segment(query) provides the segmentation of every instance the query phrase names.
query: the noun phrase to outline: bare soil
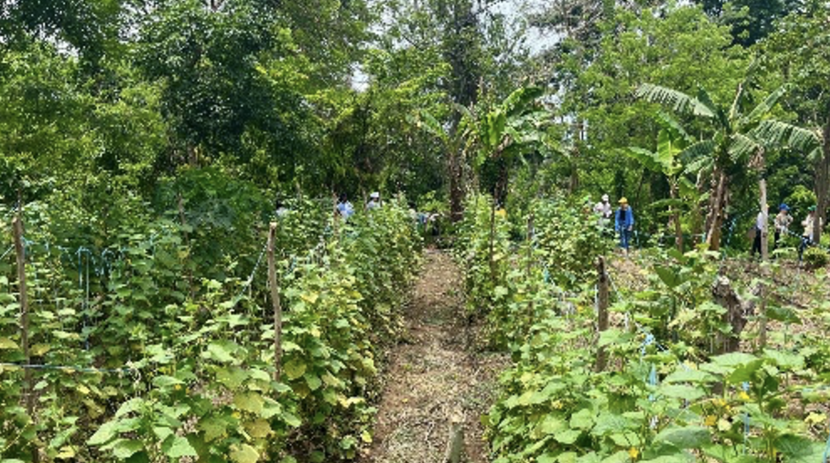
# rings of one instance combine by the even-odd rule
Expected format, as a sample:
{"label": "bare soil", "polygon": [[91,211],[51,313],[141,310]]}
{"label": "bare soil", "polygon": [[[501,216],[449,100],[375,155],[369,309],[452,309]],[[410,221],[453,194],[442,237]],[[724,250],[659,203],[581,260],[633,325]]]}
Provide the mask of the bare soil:
{"label": "bare soil", "polygon": [[390,353],[372,446],[364,451],[360,461],[364,463],[443,463],[447,451],[451,422],[462,422],[465,461],[472,463],[488,462],[488,448],[481,419],[495,399],[497,374],[506,367],[507,361],[502,355],[475,353],[475,337],[480,327],[466,323],[461,272],[448,255],[442,252],[430,250],[426,252],[423,271],[415,286],[412,300],[406,310],[406,333],[402,340]]}

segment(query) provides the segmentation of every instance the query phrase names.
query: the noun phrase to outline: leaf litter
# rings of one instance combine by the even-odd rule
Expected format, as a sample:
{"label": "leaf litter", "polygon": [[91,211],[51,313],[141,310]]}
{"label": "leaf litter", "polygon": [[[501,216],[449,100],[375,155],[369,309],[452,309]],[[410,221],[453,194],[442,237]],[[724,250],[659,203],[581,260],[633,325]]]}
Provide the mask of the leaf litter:
{"label": "leaf litter", "polygon": [[509,360],[505,355],[477,351],[476,340],[481,327],[467,322],[464,300],[462,274],[450,256],[440,251],[427,250],[421,275],[414,288],[412,300],[406,308],[405,333],[401,342],[389,352],[372,447],[363,452],[360,461],[364,463],[402,463],[406,462],[443,463],[450,440],[450,429],[453,422],[460,422],[464,440],[464,461],[475,463],[488,463],[488,448],[481,419],[496,398],[498,374],[507,367]]}

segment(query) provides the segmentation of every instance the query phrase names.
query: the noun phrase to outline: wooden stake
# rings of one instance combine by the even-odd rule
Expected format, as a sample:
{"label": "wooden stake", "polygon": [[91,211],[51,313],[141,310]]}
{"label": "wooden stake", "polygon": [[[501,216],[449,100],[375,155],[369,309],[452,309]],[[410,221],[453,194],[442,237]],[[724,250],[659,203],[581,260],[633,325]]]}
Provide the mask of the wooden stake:
{"label": "wooden stake", "polygon": [[767,325],[766,302],[766,288],[764,283],[760,283],[759,293],[760,302],[759,300],[759,310],[758,312],[760,317],[759,350],[763,350],[766,346],[767,340]]}
{"label": "wooden stake", "polygon": [[[762,229],[757,232],[761,233],[761,249],[762,261],[766,262],[768,259],[768,218],[767,189],[766,180],[762,177],[759,181],[760,199],[760,206],[763,217],[763,224]],[[760,324],[759,345],[761,350],[765,347],[767,339],[766,296],[766,289],[764,283],[760,283],[759,294],[760,299],[758,315],[761,317]],[[765,264],[761,265],[761,274],[762,278],[766,278],[767,274]]]}
{"label": "wooden stake", "polygon": [[[178,211],[186,246],[188,247],[188,257],[190,250],[189,234],[186,230],[186,222],[184,205],[181,193],[178,193]],[[188,283],[188,289],[191,299],[195,299],[192,270],[189,264],[189,257],[185,261],[185,264],[187,268],[187,273],[186,275]]]}
{"label": "wooden stake", "polygon": [[275,257],[275,246],[277,223],[273,221],[270,225],[269,236],[267,245],[268,261],[268,269],[269,283],[273,307],[274,327],[274,349],[275,361],[274,381],[280,381],[281,363],[281,335],[282,317],[279,292],[279,288],[277,279]]}
{"label": "wooden stake", "polygon": [[533,235],[534,215],[532,214],[528,217],[527,230],[527,253],[526,276],[529,287],[527,314],[528,327],[532,325],[534,310],[534,305],[533,296],[536,292],[533,283],[532,275],[533,253]]}
{"label": "wooden stake", "polygon": [[760,243],[761,241],[761,254],[763,262],[768,260],[768,216],[767,193],[767,189],[766,180],[762,178],[759,182],[760,196],[760,209],[763,216],[763,224],[762,229],[757,232],[761,234]]}
{"label": "wooden stake", "polygon": [[333,226],[335,239],[339,241],[339,226],[341,215],[338,209],[339,198],[335,193],[333,196],[333,218],[334,216],[333,222]]}
{"label": "wooden stake", "polygon": [[442,463],[461,463],[464,449],[464,431],[463,427],[464,421],[464,416],[457,412],[450,418],[450,425],[448,443]]}
{"label": "wooden stake", "polygon": [[494,253],[495,227],[495,218],[496,206],[497,208],[495,197],[491,206],[490,221],[489,251],[489,257],[490,277],[494,284],[496,281]]}
{"label": "wooden stake", "polygon": [[[20,312],[21,343],[26,365],[31,365],[31,357],[29,343],[29,313],[25,267],[25,249],[23,241],[24,232],[23,223],[19,216],[15,216],[12,223],[17,264]],[[35,407],[34,384],[31,368],[24,368],[24,377],[26,385],[26,408],[29,415],[33,422],[35,421],[34,409]],[[32,458],[34,462],[39,462],[39,454],[37,448],[34,448]]]}
{"label": "wooden stake", "polygon": [[[598,340],[602,332],[607,330],[609,326],[609,316],[608,312],[609,300],[609,281],[605,266],[605,262],[603,257],[599,257],[597,267],[599,276],[598,281]],[[607,354],[604,347],[598,347],[595,371],[600,372],[605,369],[607,361]]]}

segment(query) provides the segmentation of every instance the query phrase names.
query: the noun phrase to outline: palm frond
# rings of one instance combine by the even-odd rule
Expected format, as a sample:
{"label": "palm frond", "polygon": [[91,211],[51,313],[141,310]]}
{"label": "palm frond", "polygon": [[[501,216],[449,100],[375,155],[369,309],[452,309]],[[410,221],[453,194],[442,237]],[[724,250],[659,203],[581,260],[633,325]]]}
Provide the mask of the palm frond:
{"label": "palm frond", "polygon": [[729,120],[734,120],[738,115],[739,108],[740,108],[744,93],[744,87],[746,84],[746,80],[745,80],[739,84],[728,115]]}
{"label": "palm frond", "polygon": [[545,90],[540,87],[522,87],[510,94],[503,102],[501,106],[507,114],[511,116],[521,114],[531,108],[531,103],[543,95]]}
{"label": "palm frond", "polygon": [[454,109],[459,112],[462,116],[467,118],[471,120],[475,120],[476,116],[471,109],[463,105],[456,103],[452,103]]}
{"label": "palm frond", "polygon": [[651,102],[663,104],[670,106],[674,111],[682,113],[690,113],[698,116],[709,117],[714,117],[715,113],[708,107],[697,99],[679,91],[665,87],[651,84],[642,84],[637,89],[635,93],[636,97],[645,99]]}
{"label": "palm frond", "polygon": [[699,141],[688,146],[676,156],[684,162],[687,166],[686,171],[691,173],[695,173],[708,163],[713,162],[713,154],[717,143],[711,139]]}
{"label": "palm frond", "polygon": [[654,172],[662,172],[662,166],[658,160],[656,153],[649,151],[649,150],[637,147],[630,147],[619,150],[621,153],[643,165],[648,170]]}
{"label": "palm frond", "polygon": [[678,138],[681,138],[688,142],[693,142],[694,140],[685,130],[679,122],[669,114],[664,111],[659,111],[655,117],[658,124],[662,128],[671,132]]}
{"label": "palm frond", "polygon": [[707,91],[703,87],[699,87],[696,99],[700,105],[707,109],[712,115],[711,117],[716,118],[722,126],[728,126],[728,116],[713,100]]}
{"label": "palm frond", "polygon": [[756,128],[751,131],[749,135],[754,139],[771,146],[780,145],[784,145],[800,151],[809,152],[822,143],[819,134],[813,131],[806,129],[787,123],[773,119],[768,119],[760,122]]}
{"label": "palm frond", "polygon": [[447,143],[448,139],[447,133],[436,118],[426,111],[420,111],[415,119],[416,125],[420,128],[424,128],[426,131],[440,139],[442,142]]}
{"label": "palm frond", "polygon": [[754,108],[746,118],[747,123],[752,123],[758,121],[771,111],[777,104],[780,99],[786,94],[789,89],[788,85],[782,85],[772,92],[760,103]]}
{"label": "palm frond", "polygon": [[813,163],[819,160],[823,155],[823,150],[821,146],[816,146],[814,149],[807,154],[806,158],[809,162]]}
{"label": "palm frond", "polygon": [[731,142],[729,146],[729,155],[733,162],[740,159],[744,159],[759,152],[765,148],[764,144],[760,143],[748,135],[739,133],[731,135]]}

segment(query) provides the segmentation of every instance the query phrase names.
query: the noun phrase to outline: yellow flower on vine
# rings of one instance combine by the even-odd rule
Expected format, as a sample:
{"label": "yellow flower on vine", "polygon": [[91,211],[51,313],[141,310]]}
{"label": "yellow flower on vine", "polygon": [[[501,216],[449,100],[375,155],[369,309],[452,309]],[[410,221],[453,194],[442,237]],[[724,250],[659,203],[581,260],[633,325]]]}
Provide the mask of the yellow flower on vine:
{"label": "yellow flower on vine", "polygon": [[239,419],[241,418],[241,414],[240,413],[235,411],[235,412],[232,413],[232,415],[235,419]]}
{"label": "yellow flower on vine", "polygon": [[631,447],[628,451],[628,453],[632,460],[636,460],[639,455],[639,451],[634,447]]}
{"label": "yellow flower on vine", "polygon": [[712,426],[716,425],[717,421],[717,417],[714,415],[708,415],[705,419],[705,425],[708,426]]}
{"label": "yellow flower on vine", "polygon": [[563,404],[561,400],[557,400],[552,403],[552,407],[557,410],[558,410],[562,409],[564,405]]}
{"label": "yellow flower on vine", "polygon": [[750,400],[750,396],[744,391],[741,391],[739,394],[739,398],[744,401],[748,401]]}

